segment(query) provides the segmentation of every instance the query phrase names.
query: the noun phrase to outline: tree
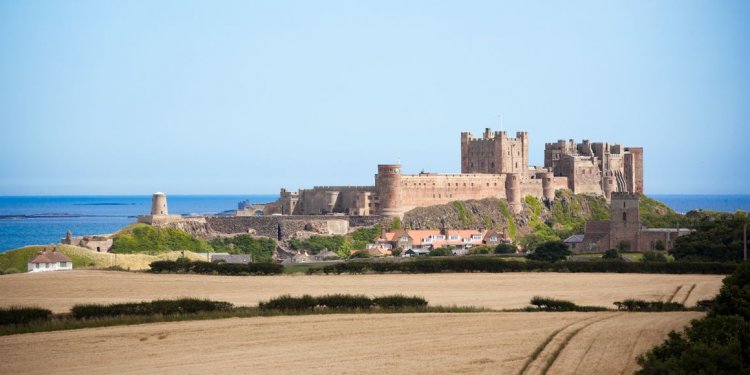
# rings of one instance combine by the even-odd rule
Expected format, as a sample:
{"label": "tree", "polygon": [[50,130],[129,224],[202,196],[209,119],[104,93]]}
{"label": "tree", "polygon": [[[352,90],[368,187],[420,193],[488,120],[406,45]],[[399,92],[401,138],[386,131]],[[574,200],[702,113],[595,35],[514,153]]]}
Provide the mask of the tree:
{"label": "tree", "polygon": [[609,250],[608,250],[603,254],[602,259],[609,260],[620,260],[624,259],[622,257],[616,249],[611,249]]}
{"label": "tree", "polygon": [[452,255],[451,249],[450,248],[440,247],[442,248],[438,248],[431,250],[430,249],[429,256],[447,256]]}
{"label": "tree", "polygon": [[565,260],[568,255],[572,254],[565,243],[561,241],[549,241],[541,244],[531,253],[527,255],[527,258],[531,260],[554,262],[556,261]]}
{"label": "tree", "polygon": [[482,254],[490,254],[492,251],[492,249],[485,245],[479,245],[481,246],[472,247],[469,251],[469,253],[473,255]]}
{"label": "tree", "polygon": [[504,243],[500,243],[495,247],[494,252],[496,254],[509,254],[516,253],[516,247],[510,244]]}
{"label": "tree", "polygon": [[402,248],[398,247],[392,250],[392,256],[397,257],[398,257],[402,254],[403,250]]}
{"label": "tree", "polygon": [[655,246],[655,250],[662,251],[666,249],[665,244],[663,240],[660,239],[656,241]]}
{"label": "tree", "polygon": [[654,252],[645,252],[641,258],[641,262],[667,262],[668,259],[667,259],[665,255],[660,253]]}

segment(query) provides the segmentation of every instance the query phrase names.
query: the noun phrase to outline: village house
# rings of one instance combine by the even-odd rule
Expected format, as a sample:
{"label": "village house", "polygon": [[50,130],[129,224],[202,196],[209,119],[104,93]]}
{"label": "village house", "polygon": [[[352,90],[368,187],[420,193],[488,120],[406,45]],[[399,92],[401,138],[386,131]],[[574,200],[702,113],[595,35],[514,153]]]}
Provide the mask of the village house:
{"label": "village house", "polygon": [[44,272],[48,271],[71,270],[73,269],[72,259],[61,253],[55,248],[48,250],[41,251],[34,256],[27,264],[29,272]]}
{"label": "village house", "polygon": [[368,250],[376,251],[380,249],[387,250],[398,248],[404,249],[404,256],[407,250],[423,250],[429,252],[429,250],[440,248],[451,248],[456,250],[455,254],[460,255],[467,253],[470,248],[482,245],[495,245],[503,241],[503,237],[496,232],[478,229],[476,230],[455,230],[451,229],[433,230],[415,230],[405,229],[392,232],[385,232],[372,244],[368,245]]}

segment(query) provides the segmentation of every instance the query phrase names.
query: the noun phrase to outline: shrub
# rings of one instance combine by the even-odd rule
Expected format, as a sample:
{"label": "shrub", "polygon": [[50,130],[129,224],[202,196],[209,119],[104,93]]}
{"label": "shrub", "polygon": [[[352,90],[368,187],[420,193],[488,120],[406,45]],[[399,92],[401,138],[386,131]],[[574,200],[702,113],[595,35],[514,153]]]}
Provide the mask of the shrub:
{"label": "shrub", "polygon": [[81,304],[73,306],[71,313],[75,319],[84,319],[121,316],[134,315],[161,315],[192,314],[202,312],[225,311],[231,310],[233,306],[232,303],[207,300],[205,299],[183,298],[174,300],[157,300],[150,302],[128,303],[123,303],[106,305],[90,304]]}
{"label": "shrub", "polygon": [[496,254],[511,254],[516,253],[516,247],[510,244],[502,243],[500,243],[495,247],[494,252]]}
{"label": "shrub", "polygon": [[24,307],[13,306],[6,308],[0,308],[0,325],[21,324],[25,324],[36,321],[49,320],[52,316],[52,312],[46,309],[33,307]]}
{"label": "shrub", "polygon": [[270,300],[266,302],[259,303],[259,309],[264,310],[291,311],[297,311],[312,310],[318,305],[318,301],[316,298],[309,295],[304,295],[301,297],[293,297],[289,295],[283,295],[281,296]]}
{"label": "shrub", "polygon": [[576,305],[572,302],[563,300],[559,300],[545,297],[536,296],[531,299],[530,303],[538,308],[538,309],[548,311],[575,311]]}
{"label": "shrub", "polygon": [[427,255],[432,256],[447,256],[452,255],[451,250],[451,249],[443,247],[439,248],[438,248],[430,250],[429,254]]}
{"label": "shrub", "polygon": [[608,250],[603,254],[602,259],[607,260],[621,260],[623,259],[617,249],[612,249]]}
{"label": "shrub", "polygon": [[641,262],[667,262],[667,259],[665,255],[660,253],[654,252],[646,252],[642,254]]}
{"label": "shrub", "polygon": [[317,297],[318,305],[332,309],[370,309],[373,303],[367,296],[361,295],[355,295],[336,294],[332,295],[328,295]]}
{"label": "shrub", "polygon": [[540,261],[553,262],[565,260],[568,255],[572,254],[565,243],[561,241],[549,241],[544,243],[543,243],[536,248],[532,254],[526,255],[528,259]]}
{"label": "shrub", "polygon": [[415,308],[427,307],[428,303],[424,298],[415,296],[393,295],[387,296],[377,297],[373,299],[373,303],[381,308],[386,309]]}

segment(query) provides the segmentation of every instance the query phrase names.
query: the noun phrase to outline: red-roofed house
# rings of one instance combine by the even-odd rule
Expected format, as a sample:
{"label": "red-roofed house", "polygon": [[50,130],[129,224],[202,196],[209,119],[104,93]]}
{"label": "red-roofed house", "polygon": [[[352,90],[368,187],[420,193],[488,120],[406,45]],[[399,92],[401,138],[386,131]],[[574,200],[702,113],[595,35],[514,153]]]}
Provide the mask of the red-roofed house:
{"label": "red-roofed house", "polygon": [[61,253],[55,248],[48,250],[41,251],[34,256],[27,264],[29,272],[43,272],[48,271],[71,270],[73,269],[72,260],[68,257]]}

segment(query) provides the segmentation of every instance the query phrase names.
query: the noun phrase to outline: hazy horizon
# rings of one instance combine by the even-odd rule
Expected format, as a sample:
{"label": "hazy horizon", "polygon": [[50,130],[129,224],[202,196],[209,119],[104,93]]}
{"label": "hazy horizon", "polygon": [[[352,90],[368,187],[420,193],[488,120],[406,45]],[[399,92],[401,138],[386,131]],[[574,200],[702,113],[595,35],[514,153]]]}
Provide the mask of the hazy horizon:
{"label": "hazy horizon", "polygon": [[293,190],[321,185],[373,185],[376,165],[400,161],[405,173],[460,173],[460,132],[469,131],[479,137],[485,128],[530,134],[530,165],[542,165],[544,144],[564,138],[644,147],[644,187],[646,194],[718,195],[750,193],[750,175],[741,172],[747,159],[745,142],[750,136],[750,77],[745,70],[750,64],[750,2],[682,1],[607,3],[592,1],[545,3],[474,1],[457,3],[424,1],[402,2],[271,2],[131,1],[125,2],[51,1],[24,2],[0,0],[0,196],[147,195],[159,190],[171,195],[273,195],[282,187]]}

